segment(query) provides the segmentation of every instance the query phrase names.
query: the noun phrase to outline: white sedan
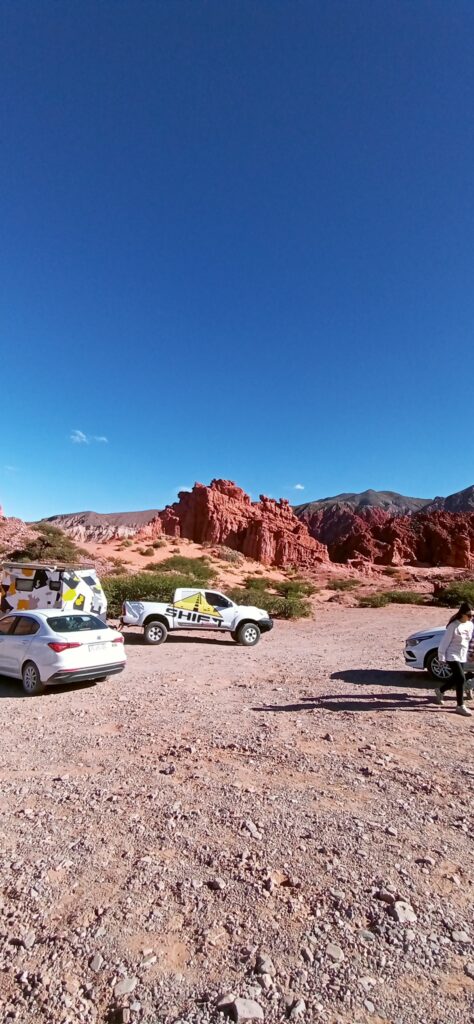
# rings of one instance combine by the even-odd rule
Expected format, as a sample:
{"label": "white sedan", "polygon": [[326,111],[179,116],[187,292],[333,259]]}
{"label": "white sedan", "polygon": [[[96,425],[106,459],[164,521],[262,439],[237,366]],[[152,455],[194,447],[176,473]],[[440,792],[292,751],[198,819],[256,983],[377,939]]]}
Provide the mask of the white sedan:
{"label": "white sedan", "polygon": [[[446,681],[452,676],[450,666],[444,662],[438,662],[438,648],[445,631],[445,627],[436,627],[412,634],[405,642],[404,656],[406,665],[419,670],[427,669],[431,676],[438,682]],[[469,647],[467,670],[474,672],[474,644]]]}
{"label": "white sedan", "polygon": [[117,630],[110,628],[96,615],[77,612],[65,613],[47,609],[33,611],[13,612],[0,619],[0,674],[22,680],[24,692],[31,696],[41,693],[46,686],[83,681],[100,681],[111,675],[122,671],[126,662],[123,637]]}

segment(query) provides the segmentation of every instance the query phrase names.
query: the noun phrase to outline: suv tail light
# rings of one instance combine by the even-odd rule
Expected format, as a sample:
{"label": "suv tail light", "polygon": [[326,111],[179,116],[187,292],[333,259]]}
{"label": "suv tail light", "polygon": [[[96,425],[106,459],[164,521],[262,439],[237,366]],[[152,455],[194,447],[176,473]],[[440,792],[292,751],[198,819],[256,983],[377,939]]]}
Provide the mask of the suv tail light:
{"label": "suv tail light", "polygon": [[121,636],[114,638],[112,641],[112,643],[117,643],[122,644],[124,643],[124,639],[123,636]]}
{"label": "suv tail light", "polygon": [[59,653],[69,649],[77,648],[83,645],[77,642],[49,642],[48,646],[57,653]]}

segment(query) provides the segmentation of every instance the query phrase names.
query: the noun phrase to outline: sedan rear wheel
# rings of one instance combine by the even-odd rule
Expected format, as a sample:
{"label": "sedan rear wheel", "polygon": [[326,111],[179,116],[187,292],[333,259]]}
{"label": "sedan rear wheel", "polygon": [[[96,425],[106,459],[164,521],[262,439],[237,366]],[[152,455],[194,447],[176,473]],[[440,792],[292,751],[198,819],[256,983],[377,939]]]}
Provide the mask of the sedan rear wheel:
{"label": "sedan rear wheel", "polygon": [[425,663],[426,667],[432,678],[439,682],[447,682],[452,676],[452,671],[449,665],[445,662],[440,662],[438,659],[438,651],[433,651],[428,654]]}
{"label": "sedan rear wheel", "polygon": [[25,663],[22,672],[22,677],[23,689],[26,694],[30,696],[34,696],[42,693],[44,689],[37,666],[33,662],[29,661]]}

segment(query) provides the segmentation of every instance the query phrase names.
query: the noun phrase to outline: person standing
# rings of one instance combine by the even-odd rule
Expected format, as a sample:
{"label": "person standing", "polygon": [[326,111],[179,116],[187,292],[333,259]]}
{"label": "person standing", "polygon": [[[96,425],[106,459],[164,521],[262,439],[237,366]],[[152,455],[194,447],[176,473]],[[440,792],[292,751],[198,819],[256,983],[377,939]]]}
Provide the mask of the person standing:
{"label": "person standing", "polygon": [[473,610],[467,602],[463,602],[458,610],[449,621],[445,632],[438,649],[438,661],[449,665],[452,674],[450,679],[435,690],[435,702],[442,706],[444,693],[451,688],[455,686],[457,703],[456,712],[466,717],[472,716],[472,712],[467,708],[464,702],[465,670],[469,646],[472,638],[474,629],[472,621]]}

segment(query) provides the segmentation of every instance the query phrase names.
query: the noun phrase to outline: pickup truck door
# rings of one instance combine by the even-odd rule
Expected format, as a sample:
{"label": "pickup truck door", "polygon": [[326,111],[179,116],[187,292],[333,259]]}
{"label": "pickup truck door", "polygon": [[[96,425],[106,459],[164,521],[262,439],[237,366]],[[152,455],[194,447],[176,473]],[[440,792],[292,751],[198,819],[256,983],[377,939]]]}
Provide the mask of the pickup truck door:
{"label": "pickup truck door", "polygon": [[234,607],[230,601],[222,595],[215,592],[197,590],[174,603],[174,628],[195,629],[210,629],[231,628],[232,620],[235,615]]}
{"label": "pickup truck door", "polygon": [[[216,614],[220,616],[221,625],[216,627],[218,628],[232,630],[236,614],[236,607],[228,598],[218,592],[205,591],[206,602],[213,608]],[[215,624],[211,624],[208,628],[216,628]]]}

